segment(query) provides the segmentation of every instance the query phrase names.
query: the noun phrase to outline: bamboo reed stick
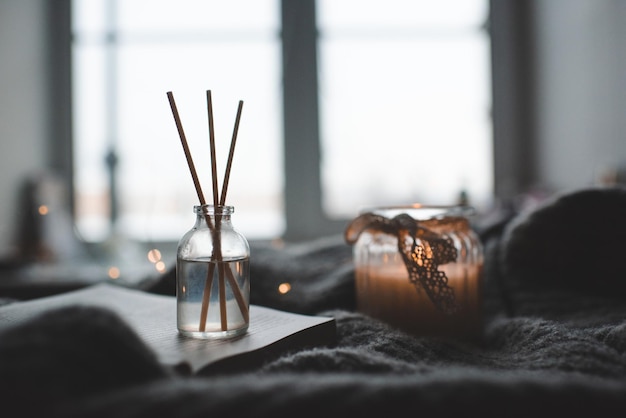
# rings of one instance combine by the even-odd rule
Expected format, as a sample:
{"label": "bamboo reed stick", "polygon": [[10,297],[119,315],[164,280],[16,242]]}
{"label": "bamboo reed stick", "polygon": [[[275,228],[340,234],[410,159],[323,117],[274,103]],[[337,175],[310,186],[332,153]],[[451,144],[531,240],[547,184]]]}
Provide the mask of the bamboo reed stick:
{"label": "bamboo reed stick", "polygon": [[[167,95],[182,145],[187,162],[199,200],[201,207],[205,206],[206,202],[197,174],[190,151],[173,94],[170,90]],[[210,262],[203,294],[203,300],[199,331],[204,332],[206,325],[206,320],[211,291],[215,265]],[[209,215],[205,213],[205,217],[207,224],[212,231],[214,229]]]}
{"label": "bamboo reed stick", "polygon": [[238,106],[231,142],[226,168],[225,174],[223,182],[220,204],[225,206],[226,197],[232,164],[234,152],[235,147],[237,138],[241,115],[243,106],[243,101],[240,100]]}
{"label": "bamboo reed stick", "polygon": [[218,198],[219,193],[218,188],[217,167],[216,160],[216,148],[215,144],[214,123],[211,90],[207,90],[206,93],[207,104],[208,120],[209,129],[210,145],[211,162],[212,174],[212,184],[213,198],[214,206],[217,207],[219,199]]}
{"label": "bamboo reed stick", "polygon": [[198,197],[201,205],[205,205],[206,203],[197,174],[182,125],[181,121],[174,98],[173,94],[170,90],[167,94],[172,112],[182,145],[187,162]]}
{"label": "bamboo reed stick", "polygon": [[[220,205],[225,205],[226,197],[234,153],[238,132],[243,106],[243,101],[240,100],[238,106],[231,142],[229,152],[220,200]],[[245,301],[239,289],[239,286],[230,268],[226,268],[226,276],[231,287],[231,288],[239,290],[235,292],[235,297],[241,312],[246,322],[249,320],[249,311]]]}
{"label": "bamboo reed stick", "polygon": [[[213,259],[215,259],[218,265],[218,273],[220,312],[220,319],[222,331],[226,331],[228,327],[227,317],[225,285],[224,276],[224,270],[221,246],[221,216],[216,214],[215,217],[216,228],[213,232]],[[216,157],[213,112],[211,90],[206,90],[209,131],[212,177],[213,199],[215,211],[219,203],[219,198]],[[201,311],[204,312],[204,304]]]}
{"label": "bamboo reed stick", "polygon": [[234,294],[238,305],[244,319],[247,323],[249,320],[249,310],[246,303],[245,299],[244,299],[238,284],[230,268],[230,266],[226,266],[225,270],[226,274],[226,278],[227,278],[232,289],[234,289]]}

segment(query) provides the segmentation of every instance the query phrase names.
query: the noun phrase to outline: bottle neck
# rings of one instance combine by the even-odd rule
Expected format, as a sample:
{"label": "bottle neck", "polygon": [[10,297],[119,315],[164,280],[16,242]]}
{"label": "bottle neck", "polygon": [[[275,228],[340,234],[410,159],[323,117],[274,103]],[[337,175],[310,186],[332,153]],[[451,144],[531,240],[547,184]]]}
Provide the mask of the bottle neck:
{"label": "bottle neck", "polygon": [[222,226],[231,222],[231,214],[235,211],[233,206],[198,205],[193,207],[196,214],[196,227],[211,227],[218,224]]}

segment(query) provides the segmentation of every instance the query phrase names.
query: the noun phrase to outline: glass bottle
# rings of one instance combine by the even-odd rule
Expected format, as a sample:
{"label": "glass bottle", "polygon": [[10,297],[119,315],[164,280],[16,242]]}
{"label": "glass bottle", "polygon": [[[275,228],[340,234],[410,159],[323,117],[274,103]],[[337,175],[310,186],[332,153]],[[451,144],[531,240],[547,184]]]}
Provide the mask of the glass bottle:
{"label": "glass bottle", "polygon": [[473,212],[472,208],[464,206],[433,206],[416,205],[375,208],[360,215],[346,228],[346,239],[353,247],[357,309],[362,312],[415,335],[473,338],[479,336],[482,329],[482,296],[483,250],[480,240],[470,226],[469,217]]}
{"label": "glass bottle", "polygon": [[230,219],[235,207],[225,206],[202,205],[193,207],[196,215],[195,225],[180,239],[177,250],[176,278],[177,286],[177,329],[182,335],[197,338],[208,339],[231,338],[245,333],[249,325],[249,306],[250,284],[249,264],[250,250],[248,242],[244,236],[234,229]]}

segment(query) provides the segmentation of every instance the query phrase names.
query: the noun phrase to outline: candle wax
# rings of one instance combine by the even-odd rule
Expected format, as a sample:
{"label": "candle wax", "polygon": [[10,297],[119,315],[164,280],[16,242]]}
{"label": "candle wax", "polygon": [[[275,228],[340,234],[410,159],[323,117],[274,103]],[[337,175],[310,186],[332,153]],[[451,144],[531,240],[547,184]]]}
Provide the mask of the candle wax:
{"label": "candle wax", "polygon": [[406,268],[398,255],[392,262],[356,266],[357,310],[379,319],[412,334],[419,335],[474,337],[482,330],[481,289],[482,266],[475,264],[466,265],[454,264],[440,266],[440,270],[444,271],[448,278],[448,284],[453,290],[458,309],[453,314],[447,314],[437,309],[422,287],[411,282]]}

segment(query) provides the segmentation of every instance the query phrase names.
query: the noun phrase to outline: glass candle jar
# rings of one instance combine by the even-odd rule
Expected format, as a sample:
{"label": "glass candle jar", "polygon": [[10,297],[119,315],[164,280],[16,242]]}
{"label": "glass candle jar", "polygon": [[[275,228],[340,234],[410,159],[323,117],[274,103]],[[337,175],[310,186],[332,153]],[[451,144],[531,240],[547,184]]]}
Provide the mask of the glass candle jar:
{"label": "glass candle jar", "polygon": [[195,338],[214,339],[235,337],[246,332],[249,325],[249,302],[250,286],[249,263],[250,251],[248,242],[245,237],[234,229],[230,218],[235,208],[228,206],[201,205],[193,207],[196,214],[195,225],[180,239],[177,250],[176,278],[177,286],[177,326],[180,334]]}
{"label": "glass candle jar", "polygon": [[475,232],[471,229],[468,216],[473,212],[471,208],[455,206],[443,207],[415,205],[377,208],[362,214],[350,223],[346,231],[346,241],[353,245],[357,309],[362,312],[415,335],[422,336],[477,337],[482,329],[482,292],[483,248]]}

